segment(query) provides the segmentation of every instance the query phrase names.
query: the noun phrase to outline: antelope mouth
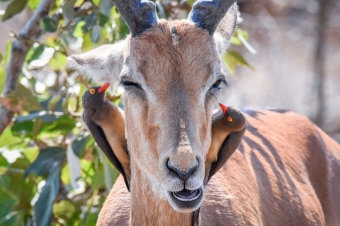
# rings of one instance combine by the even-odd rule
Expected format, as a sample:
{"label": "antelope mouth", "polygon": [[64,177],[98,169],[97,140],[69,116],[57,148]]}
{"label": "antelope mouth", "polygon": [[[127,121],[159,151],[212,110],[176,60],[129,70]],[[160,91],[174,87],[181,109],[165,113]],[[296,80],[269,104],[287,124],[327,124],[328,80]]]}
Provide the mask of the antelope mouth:
{"label": "antelope mouth", "polygon": [[168,197],[171,205],[175,210],[179,212],[186,213],[194,211],[200,207],[203,201],[204,191],[203,186],[195,190],[192,190],[184,189],[180,191],[174,192],[168,191]]}
{"label": "antelope mouth", "polygon": [[197,200],[200,196],[201,196],[202,192],[200,188],[195,190],[190,190],[184,189],[178,192],[172,192],[173,197],[180,201],[185,202],[189,202]]}

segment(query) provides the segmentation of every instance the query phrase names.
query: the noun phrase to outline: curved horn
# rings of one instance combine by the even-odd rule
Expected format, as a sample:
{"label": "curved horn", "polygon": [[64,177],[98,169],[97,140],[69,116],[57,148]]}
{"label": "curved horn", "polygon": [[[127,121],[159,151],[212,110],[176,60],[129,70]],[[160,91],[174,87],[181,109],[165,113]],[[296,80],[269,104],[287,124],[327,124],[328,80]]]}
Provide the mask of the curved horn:
{"label": "curved horn", "polygon": [[158,23],[158,17],[156,13],[156,7],[154,3],[150,1],[146,0],[111,0],[112,2],[117,8],[124,20],[127,24],[130,30],[132,37],[136,36],[152,26]]}
{"label": "curved horn", "polygon": [[194,3],[194,4],[192,9],[188,17],[188,19],[192,21],[199,27],[208,30],[210,35],[213,35],[219,23],[225,15],[230,7],[237,1],[235,0],[199,0]]}

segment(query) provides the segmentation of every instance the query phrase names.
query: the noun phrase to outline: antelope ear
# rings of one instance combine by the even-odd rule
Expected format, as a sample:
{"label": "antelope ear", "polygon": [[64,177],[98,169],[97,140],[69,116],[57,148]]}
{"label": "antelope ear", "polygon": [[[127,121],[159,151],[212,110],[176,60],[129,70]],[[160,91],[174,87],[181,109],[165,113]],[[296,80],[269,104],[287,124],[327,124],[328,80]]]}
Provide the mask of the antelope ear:
{"label": "antelope ear", "polygon": [[236,150],[241,141],[246,129],[246,119],[243,113],[237,108],[231,107],[227,108],[223,105],[221,106],[222,110],[224,109],[228,109],[224,112],[220,112],[213,118],[212,129],[212,138],[211,145],[207,154],[205,164],[205,173],[204,184],[206,185],[211,178],[226,162],[230,157]]}
{"label": "antelope ear", "polygon": [[238,12],[238,10],[237,3],[234,3],[229,9],[228,11],[219,24],[216,31],[213,36],[217,45],[219,53],[222,55],[229,47],[230,43],[230,40],[233,34],[237,24]]}
{"label": "antelope ear", "polygon": [[110,82],[113,90],[119,80],[119,75],[122,69],[124,58],[124,50],[126,46],[126,42],[124,40],[113,44],[103,45],[86,53],[81,54],[77,55],[72,55],[68,57],[68,68],[76,70],[80,73],[91,79],[96,83],[105,82]]}

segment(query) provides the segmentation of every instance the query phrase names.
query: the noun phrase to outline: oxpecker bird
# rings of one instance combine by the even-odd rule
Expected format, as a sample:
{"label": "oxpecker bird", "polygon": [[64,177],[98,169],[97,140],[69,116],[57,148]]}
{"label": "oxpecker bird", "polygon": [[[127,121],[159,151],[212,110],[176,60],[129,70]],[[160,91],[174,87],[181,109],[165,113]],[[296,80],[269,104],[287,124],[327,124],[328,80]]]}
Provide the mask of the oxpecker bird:
{"label": "oxpecker bird", "polygon": [[212,126],[212,137],[211,144],[206,157],[205,166],[205,184],[209,181],[212,176],[223,166],[228,159],[234,152],[237,148],[240,143],[246,128],[246,117],[239,108],[233,107],[228,107],[220,103],[221,111],[213,117]]}
{"label": "oxpecker bird", "polygon": [[130,163],[127,148],[127,144],[125,136],[125,125],[124,112],[110,101],[105,98],[105,91],[111,84],[106,83],[99,87],[93,87],[87,90],[83,96],[82,100],[84,111],[82,116],[84,121],[99,147],[105,154],[110,161],[123,176],[127,187],[129,191],[129,183],[131,178],[130,167]]}

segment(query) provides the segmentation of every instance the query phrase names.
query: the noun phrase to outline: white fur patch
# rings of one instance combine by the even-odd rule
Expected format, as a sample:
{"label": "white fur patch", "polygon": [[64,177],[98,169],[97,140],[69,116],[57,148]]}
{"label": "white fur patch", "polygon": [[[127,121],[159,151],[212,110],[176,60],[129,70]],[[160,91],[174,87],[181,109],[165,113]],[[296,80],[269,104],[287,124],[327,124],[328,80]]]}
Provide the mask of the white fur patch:
{"label": "white fur patch", "polygon": [[119,77],[124,61],[124,51],[126,48],[126,41],[122,41],[111,45],[104,45],[85,53],[77,55],[73,55],[67,58],[68,62],[68,68],[73,69],[90,79],[95,83],[100,83],[107,82],[111,83],[110,92],[113,92],[117,85],[119,81]]}

